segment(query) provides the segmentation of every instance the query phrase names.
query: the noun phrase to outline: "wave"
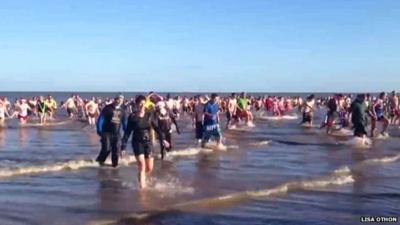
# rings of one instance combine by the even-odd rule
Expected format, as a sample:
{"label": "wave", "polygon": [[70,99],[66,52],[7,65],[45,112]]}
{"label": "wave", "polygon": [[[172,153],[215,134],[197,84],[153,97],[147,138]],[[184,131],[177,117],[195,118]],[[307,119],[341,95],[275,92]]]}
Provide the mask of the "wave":
{"label": "wave", "polygon": [[263,140],[265,141],[261,141],[256,143],[251,143],[251,145],[256,146],[261,146],[268,145],[273,141],[267,140]]}
{"label": "wave", "polygon": [[[85,168],[98,167],[98,163],[92,159],[83,159],[81,160],[73,160],[65,162],[61,162],[50,165],[43,165],[23,167],[12,169],[4,169],[0,170],[0,178],[8,178],[18,176],[30,175],[47,173],[51,172],[55,172],[67,170],[77,170]],[[120,160],[120,165],[127,165],[131,163],[136,161],[134,156],[126,156]],[[111,165],[110,158],[104,163],[107,165]]]}
{"label": "wave", "polygon": [[394,156],[389,156],[381,158],[371,159],[365,160],[364,163],[370,164],[385,163],[389,163],[394,162],[400,160],[400,154],[398,154]]}
{"label": "wave", "polygon": [[296,115],[284,115],[282,116],[262,116],[258,117],[259,119],[266,120],[296,120],[300,118]]}
{"label": "wave", "polygon": [[347,141],[341,142],[340,143],[340,144],[349,145],[359,148],[370,148],[372,144],[372,140],[369,138],[365,137],[365,139],[358,137],[354,137]]}
{"label": "wave", "polygon": [[[39,174],[62,171],[67,170],[77,170],[86,168],[97,167],[99,166],[97,162],[93,159],[81,159],[79,160],[74,160],[47,165],[42,165],[22,167],[17,168],[13,169],[0,169],[0,178],[7,178],[11,177],[28,175]],[[207,154],[215,152],[214,150],[210,149],[206,149],[198,147],[191,148],[187,148],[187,149],[171,151],[168,155],[178,157],[192,156],[205,153]],[[120,158],[119,165],[122,166],[127,166],[132,163],[136,162],[135,156],[131,155],[126,155]],[[240,148],[236,145],[227,145],[227,149],[237,149]],[[111,165],[111,161],[109,157],[104,164],[106,165]]]}
{"label": "wave", "polygon": [[143,220],[148,220],[155,217],[175,211],[187,211],[199,208],[220,208],[230,206],[251,200],[275,196],[285,194],[289,192],[334,186],[339,186],[349,184],[355,182],[351,174],[346,174],[338,175],[334,174],[330,176],[307,181],[298,181],[286,183],[273,188],[269,188],[260,190],[239,192],[226,195],[196,200],[177,204],[158,210],[151,212],[145,212],[135,213],[113,221],[110,220],[106,221],[96,221],[88,224],[108,225],[117,224],[131,223],[135,224]]}
{"label": "wave", "polygon": [[70,123],[73,121],[67,120],[66,121],[52,122],[48,122],[44,124],[38,123],[33,123],[19,124],[14,126],[10,125],[6,127],[10,128],[27,128],[44,127],[51,127],[65,125]]}
{"label": "wave", "polygon": [[324,188],[332,186],[341,186],[353,183],[355,182],[352,173],[352,168],[362,164],[388,163],[400,160],[400,154],[394,156],[365,160],[352,167],[346,166],[341,167],[333,171],[331,175],[310,180],[302,181],[296,181],[285,183],[276,187],[252,191],[246,191],[208,198],[201,199],[177,204],[151,212],[141,212],[128,215],[116,220],[93,221],[87,225],[109,225],[129,223],[135,224],[144,220],[148,221],[155,217],[169,214],[175,211],[186,211],[193,210],[197,208],[214,208],[230,206],[255,199],[271,197],[285,194],[296,191],[305,190],[315,190],[320,188]]}

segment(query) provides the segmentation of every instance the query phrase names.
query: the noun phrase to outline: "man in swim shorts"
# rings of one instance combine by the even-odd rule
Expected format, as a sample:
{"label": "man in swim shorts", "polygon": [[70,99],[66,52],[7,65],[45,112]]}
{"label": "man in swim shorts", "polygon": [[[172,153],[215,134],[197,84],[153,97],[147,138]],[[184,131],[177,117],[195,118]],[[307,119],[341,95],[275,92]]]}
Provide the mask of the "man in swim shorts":
{"label": "man in swim shorts", "polygon": [[100,114],[99,110],[98,105],[95,100],[95,97],[91,97],[93,98],[88,102],[85,105],[85,109],[87,116],[87,120],[88,118],[89,125],[95,125],[96,123],[96,119],[99,114]]}
{"label": "man in swim shorts", "polygon": [[202,147],[205,147],[205,145],[209,140],[211,137],[215,137],[217,142],[218,142],[218,147],[223,147],[222,140],[222,136],[219,124],[219,114],[218,116],[219,111],[218,98],[219,98],[217,94],[213,93],[210,100],[205,104],[204,111],[204,130],[202,142]]}

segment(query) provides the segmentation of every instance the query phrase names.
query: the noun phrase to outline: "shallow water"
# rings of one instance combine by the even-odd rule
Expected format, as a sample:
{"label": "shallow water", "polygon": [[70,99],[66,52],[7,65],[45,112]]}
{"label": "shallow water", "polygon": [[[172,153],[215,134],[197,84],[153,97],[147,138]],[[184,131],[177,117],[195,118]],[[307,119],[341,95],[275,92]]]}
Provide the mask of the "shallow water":
{"label": "shallow water", "polygon": [[99,168],[93,160],[99,152],[99,139],[93,129],[80,122],[71,122],[60,126],[20,128],[11,121],[8,129],[0,130],[0,224],[214,224],[358,224],[361,216],[399,216],[400,206],[400,159],[399,144],[400,130],[394,126],[390,128],[391,137],[385,140],[374,140],[371,147],[362,149],[345,143],[350,137],[327,137],[323,130],[299,127],[299,119],[288,118],[281,120],[260,118],[256,119],[254,128],[243,127],[223,132],[229,149],[225,152],[202,150],[195,146],[194,134],[186,117],[180,120],[182,135],[175,135],[175,152],[171,153],[168,161],[156,161],[149,188],[143,191],[138,190],[136,179],[136,167],[133,156],[124,160],[118,169]]}

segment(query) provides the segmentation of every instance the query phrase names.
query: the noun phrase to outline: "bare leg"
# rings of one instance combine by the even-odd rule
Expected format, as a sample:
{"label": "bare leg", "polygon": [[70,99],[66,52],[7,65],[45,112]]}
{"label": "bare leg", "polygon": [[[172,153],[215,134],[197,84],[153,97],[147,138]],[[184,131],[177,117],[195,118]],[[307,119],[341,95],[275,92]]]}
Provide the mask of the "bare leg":
{"label": "bare leg", "polygon": [[146,165],[144,157],[144,155],[142,154],[138,156],[136,156],[136,158],[138,166],[138,174],[137,176],[140,188],[146,188]]}

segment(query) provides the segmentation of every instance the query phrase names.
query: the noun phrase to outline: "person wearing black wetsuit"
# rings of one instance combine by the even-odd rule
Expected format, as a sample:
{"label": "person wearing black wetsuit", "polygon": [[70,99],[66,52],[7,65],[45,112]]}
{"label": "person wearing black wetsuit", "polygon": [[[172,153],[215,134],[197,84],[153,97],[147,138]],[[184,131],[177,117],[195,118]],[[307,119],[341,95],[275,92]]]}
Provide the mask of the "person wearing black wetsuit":
{"label": "person wearing black wetsuit", "polygon": [[112,166],[117,168],[118,164],[120,145],[121,141],[121,137],[120,133],[121,127],[126,131],[126,118],[125,111],[122,105],[124,97],[120,95],[115,98],[113,103],[106,106],[102,109],[96,125],[98,135],[101,137],[101,150],[96,160],[101,165],[103,165],[111,150],[112,158]]}
{"label": "person wearing black wetsuit", "polygon": [[47,115],[48,110],[49,110],[44,100],[44,98],[45,97],[41,96],[40,95],[39,100],[37,104],[37,111],[39,116],[40,122],[40,124],[42,124],[46,123]]}
{"label": "person wearing black wetsuit", "polygon": [[[165,102],[161,101],[157,103],[156,107],[155,118],[156,126],[158,127],[159,131],[158,139],[159,139],[161,150],[161,158],[164,159],[166,155],[166,152],[169,152],[172,148],[172,124],[174,124],[176,128],[177,133],[180,134],[179,128],[174,115],[170,111],[166,109]],[[169,144],[168,148],[164,145],[163,140],[166,140]]]}
{"label": "person wearing black wetsuit", "polygon": [[[153,169],[154,162],[153,157],[153,145],[151,139],[151,129],[154,129],[161,138],[163,137],[160,133],[160,131],[156,125],[154,118],[153,112],[146,109],[145,104],[146,100],[145,96],[140,95],[136,98],[135,103],[137,107],[137,111],[129,115],[127,123],[127,128],[124,134],[122,141],[122,150],[126,150],[126,145],[128,141],[131,134],[132,134],[132,147],[137,161],[138,167],[138,180],[141,188],[146,188],[146,173],[150,173]],[[169,147],[169,143],[162,139],[162,143],[166,146],[164,147]]]}
{"label": "person wearing black wetsuit", "polygon": [[366,95],[362,94],[358,95],[356,99],[351,105],[352,118],[352,122],[354,127],[354,136],[364,138],[367,134],[366,128],[367,124],[367,107],[365,103],[366,97]]}

